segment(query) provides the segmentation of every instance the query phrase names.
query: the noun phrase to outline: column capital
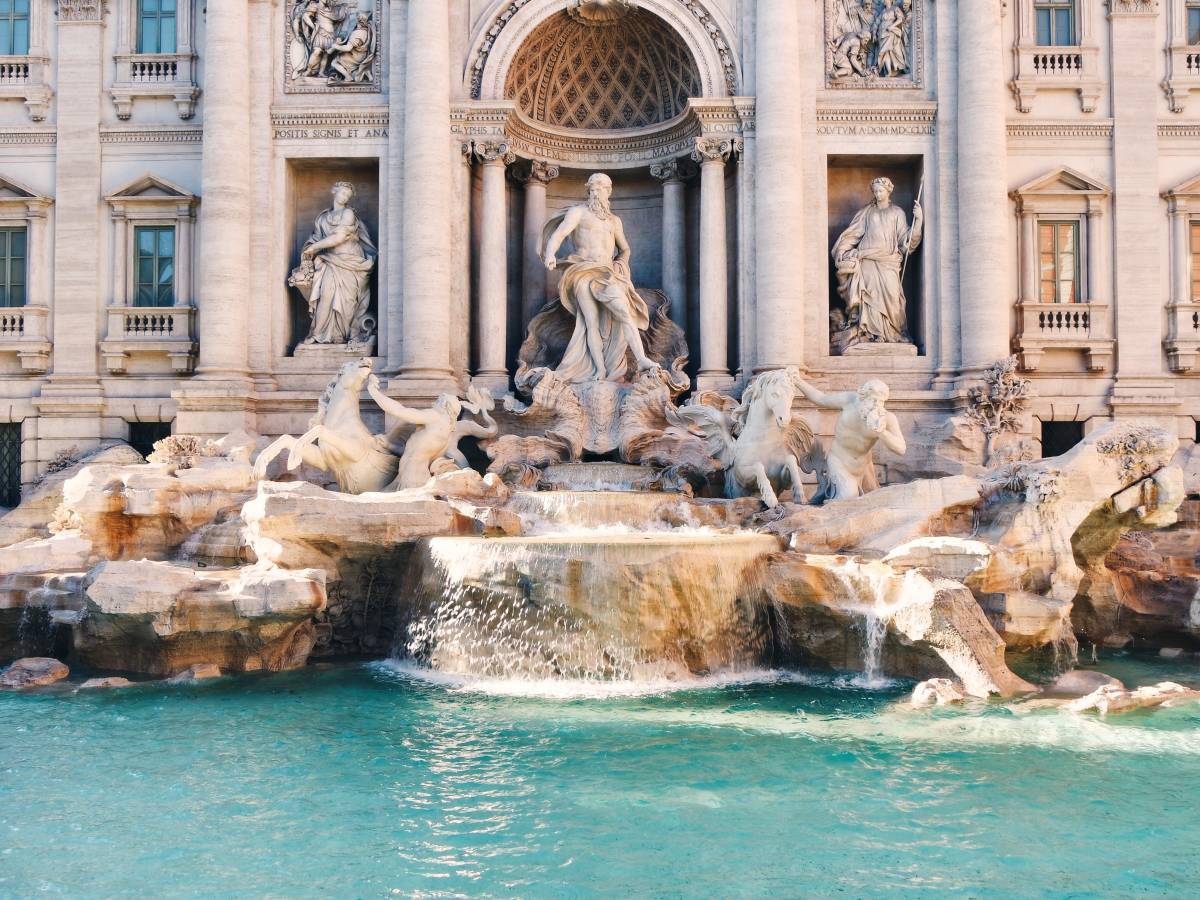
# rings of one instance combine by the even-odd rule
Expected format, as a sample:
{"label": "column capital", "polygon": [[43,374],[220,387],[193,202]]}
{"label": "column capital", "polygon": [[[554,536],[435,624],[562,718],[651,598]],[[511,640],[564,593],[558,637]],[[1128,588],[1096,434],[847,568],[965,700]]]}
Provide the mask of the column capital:
{"label": "column capital", "polygon": [[519,184],[524,185],[531,183],[537,183],[545,186],[559,177],[560,172],[559,167],[545,160],[535,159],[529,161],[527,165],[510,169],[510,174],[513,180]]}
{"label": "column capital", "polygon": [[689,157],[673,157],[651,164],[650,173],[652,177],[664,183],[683,182],[694,175],[694,170]]}
{"label": "column capital", "polygon": [[723,164],[738,150],[738,141],[731,139],[720,140],[707,138],[697,138],[691,156],[692,161],[703,164],[719,162]]}
{"label": "column capital", "polygon": [[475,160],[484,165],[495,165],[506,166],[516,162],[516,156],[511,152],[507,143],[502,141],[475,141],[472,145],[473,152]]}

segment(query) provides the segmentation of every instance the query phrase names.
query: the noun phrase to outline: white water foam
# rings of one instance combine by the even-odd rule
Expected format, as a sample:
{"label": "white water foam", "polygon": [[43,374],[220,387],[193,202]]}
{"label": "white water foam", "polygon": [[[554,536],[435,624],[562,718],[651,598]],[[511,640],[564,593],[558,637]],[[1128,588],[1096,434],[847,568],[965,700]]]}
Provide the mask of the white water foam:
{"label": "white water foam", "polygon": [[[859,675],[825,674],[772,669],[751,669],[680,678],[661,678],[604,680],[598,679],[491,677],[454,674],[432,669],[408,660],[389,659],[368,664],[378,672],[446,688],[454,692],[483,694],[488,696],[564,700],[585,700],[642,697],[714,690],[736,686],[779,684],[798,684],[837,690],[863,690]],[[898,687],[902,682],[880,678],[869,690]]]}

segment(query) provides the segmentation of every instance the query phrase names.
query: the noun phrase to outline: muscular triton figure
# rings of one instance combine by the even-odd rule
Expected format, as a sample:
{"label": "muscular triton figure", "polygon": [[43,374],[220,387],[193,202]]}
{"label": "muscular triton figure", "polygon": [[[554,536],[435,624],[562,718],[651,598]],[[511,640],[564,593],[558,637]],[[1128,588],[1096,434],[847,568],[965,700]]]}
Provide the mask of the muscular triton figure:
{"label": "muscular triton figure", "polygon": [[631,351],[638,372],[655,368],[657,364],[646,355],[640,332],[649,326],[648,306],[637,293],[631,281],[629,261],[631,253],[620,218],[612,212],[609,202],[613,184],[608,176],[597,172],[588,179],[588,200],[552,217],[543,230],[543,260],[548,269],[556,269],[558,248],[571,236],[575,247],[559,285],[560,303],[576,317],[576,327],[556,373],[573,383],[599,380],[622,381],[628,376],[627,351]]}

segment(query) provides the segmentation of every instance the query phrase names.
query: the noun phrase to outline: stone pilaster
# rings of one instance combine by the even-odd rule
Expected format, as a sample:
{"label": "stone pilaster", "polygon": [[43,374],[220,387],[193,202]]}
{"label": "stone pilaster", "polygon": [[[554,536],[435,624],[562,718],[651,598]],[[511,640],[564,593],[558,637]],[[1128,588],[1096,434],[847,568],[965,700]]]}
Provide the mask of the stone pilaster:
{"label": "stone pilaster", "polygon": [[67,450],[85,451],[97,446],[103,435],[103,395],[100,383],[97,350],[105,298],[100,279],[100,259],[108,244],[101,241],[101,163],[100,130],[104,63],[103,52],[103,10],[100,2],[62,0],[57,4],[58,20],[56,109],[58,136],[56,151],[52,361],[51,375],[34,404],[39,413],[36,455],[39,472],[56,453]]}
{"label": "stone pilaster", "polygon": [[1013,298],[1008,294],[1010,254],[1008,225],[1009,207],[1006,191],[1006,70],[1002,37],[1000,0],[959,0],[957,23],[958,57],[958,161],[959,273],[961,368],[970,374],[1009,354]]}
{"label": "stone pilaster", "polygon": [[1164,293],[1161,272],[1161,253],[1146,252],[1146,241],[1163,232],[1158,180],[1157,159],[1159,85],[1152,74],[1158,71],[1162,54],[1156,34],[1159,3],[1140,0],[1112,0],[1110,5],[1113,132],[1115,265],[1114,269],[1117,372],[1110,404],[1115,418],[1151,418],[1171,427],[1178,404],[1173,385],[1166,375],[1162,343],[1162,310]]}
{"label": "stone pilaster", "polygon": [[440,391],[455,389],[450,360],[451,296],[452,281],[451,204],[452,159],[446,144],[450,109],[450,69],[448,8],[444,0],[409,0],[406,27],[405,71],[402,84],[404,97],[402,265],[403,326],[400,377],[402,393],[433,395]]}
{"label": "stone pilaster", "polygon": [[805,210],[802,183],[803,107],[799,5],[795,0],[757,0],[756,35],[756,188],[755,229],[756,251],[756,370],[803,364],[804,326],[803,308],[798,299],[804,280],[803,255],[797,251],[797,243],[804,231]]}
{"label": "stone pilaster", "polygon": [[472,381],[499,394],[508,390],[508,378],[505,357],[507,346],[507,218],[506,167],[515,161],[515,155],[510,152],[507,144],[495,141],[481,141],[474,144],[475,159],[481,168],[480,239],[478,282],[478,369]]}
{"label": "stone pilaster", "polygon": [[700,138],[697,142],[691,158],[701,166],[701,210],[699,259],[700,311],[700,368],[696,385],[701,390],[723,390],[732,386],[728,365],[728,278],[725,187],[725,164],[734,149],[733,142]]}
{"label": "stone pilaster", "polygon": [[250,85],[244,68],[226,62],[249,59],[249,5],[243,0],[208,0],[206,22],[205,57],[211,63],[206,67],[201,192],[202,200],[197,295],[199,330],[199,358],[196,379],[173,393],[179,403],[177,432],[213,436],[254,426],[248,364],[248,336],[251,275],[250,256],[253,203],[250,175]]}
{"label": "stone pilaster", "polygon": [[531,320],[547,302],[548,282],[547,271],[538,251],[542,231],[547,218],[547,187],[559,174],[559,168],[543,160],[533,160],[526,168],[516,171],[514,177],[523,185],[524,201],[524,212],[522,262],[522,327],[526,330]]}
{"label": "stone pilaster", "polygon": [[686,334],[688,325],[687,318],[687,291],[686,236],[685,223],[687,162],[676,157],[652,165],[650,170],[653,177],[662,183],[662,288],[670,302],[671,318]]}

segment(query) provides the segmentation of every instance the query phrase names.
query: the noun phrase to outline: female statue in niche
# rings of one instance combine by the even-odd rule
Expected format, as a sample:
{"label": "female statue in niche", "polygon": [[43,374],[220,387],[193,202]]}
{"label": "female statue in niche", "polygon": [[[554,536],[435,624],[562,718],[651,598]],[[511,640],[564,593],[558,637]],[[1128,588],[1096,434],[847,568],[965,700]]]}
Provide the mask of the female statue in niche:
{"label": "female statue in niche", "polygon": [[333,206],[320,214],[315,221],[313,232],[302,249],[300,266],[292,272],[287,282],[306,297],[311,318],[310,332],[301,345],[343,344],[353,351],[368,350],[373,341],[375,321],[369,314],[370,296],[369,278],[378,253],[364,224],[348,204],[354,195],[354,186],[348,182],[338,182],[332,188]]}
{"label": "female statue in niche", "polygon": [[910,343],[906,319],[906,305],[902,282],[902,268],[905,257],[917,248],[922,236],[923,212],[919,202],[915,203],[911,229],[903,211],[890,203],[894,185],[890,179],[881,176],[870,183],[874,201],[860,210],[834,244],[832,255],[837,270],[839,294],[845,302],[845,319],[834,332],[833,341],[836,350],[862,342],[887,343]]}

